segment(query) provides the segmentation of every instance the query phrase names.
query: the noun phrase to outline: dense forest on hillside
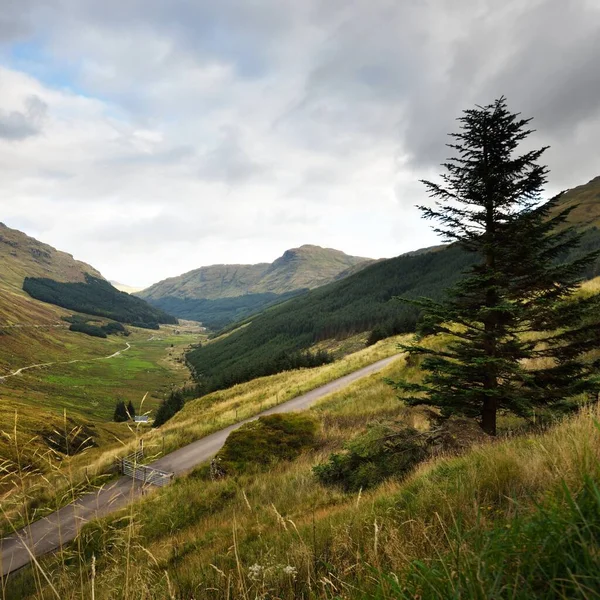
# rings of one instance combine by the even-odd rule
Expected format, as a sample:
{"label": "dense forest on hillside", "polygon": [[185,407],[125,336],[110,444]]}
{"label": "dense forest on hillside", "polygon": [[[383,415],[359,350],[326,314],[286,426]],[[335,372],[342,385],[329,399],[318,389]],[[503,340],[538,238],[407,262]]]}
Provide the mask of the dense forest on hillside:
{"label": "dense forest on hillside", "polygon": [[151,306],[143,300],[119,291],[107,281],[85,274],[86,282],[77,282],[65,283],[46,278],[25,277],[23,288],[33,298],[79,312],[103,317],[140,327],[157,329],[160,323],[177,323],[177,319],[163,311]]}
{"label": "dense forest on hillside", "polygon": [[[293,357],[300,356],[315,343],[324,339],[343,338],[359,332],[371,331],[370,342],[396,334],[413,331],[419,318],[419,310],[414,306],[394,300],[394,296],[441,298],[445,290],[461,278],[461,273],[477,259],[455,245],[439,250],[418,255],[402,256],[373,264],[349,278],[319,288],[279,306],[272,307],[253,319],[249,325],[222,339],[193,350],[186,357],[195,372],[201,394],[289,368]],[[594,249],[600,248],[600,230],[594,227],[586,232],[579,247],[571,257],[580,256]],[[588,278],[600,275],[600,258],[585,272]]]}
{"label": "dense forest on hillside", "polygon": [[248,316],[299,295],[308,292],[307,288],[282,294],[271,293],[249,294],[240,296],[217,299],[207,299],[181,298],[170,296],[155,299],[151,298],[147,300],[150,304],[180,318],[201,321],[203,325],[214,331],[222,329],[233,322],[242,320]]}

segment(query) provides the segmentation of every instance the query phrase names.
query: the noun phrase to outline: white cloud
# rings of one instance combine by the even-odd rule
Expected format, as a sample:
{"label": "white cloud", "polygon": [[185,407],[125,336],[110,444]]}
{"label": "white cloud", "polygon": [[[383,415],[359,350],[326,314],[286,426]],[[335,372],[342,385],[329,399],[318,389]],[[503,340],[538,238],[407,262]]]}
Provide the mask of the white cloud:
{"label": "white cloud", "polygon": [[141,285],[209,263],[271,261],[289,247],[312,242],[367,256],[390,256],[436,242],[428,223],[423,222],[414,206],[425,199],[420,177],[435,177],[445,153],[445,137],[462,109],[507,93],[510,107],[536,117],[536,145],[552,144],[547,156],[554,188],[577,185],[598,174],[596,145],[600,132],[600,72],[596,67],[600,36],[600,13],[595,2],[550,0],[494,2],[490,0],[414,3],[389,0],[323,1],[261,0],[257,2],[160,0],[27,0],[16,9],[11,3],[0,19],[0,143],[0,201],[4,220],[95,265],[109,278]]}

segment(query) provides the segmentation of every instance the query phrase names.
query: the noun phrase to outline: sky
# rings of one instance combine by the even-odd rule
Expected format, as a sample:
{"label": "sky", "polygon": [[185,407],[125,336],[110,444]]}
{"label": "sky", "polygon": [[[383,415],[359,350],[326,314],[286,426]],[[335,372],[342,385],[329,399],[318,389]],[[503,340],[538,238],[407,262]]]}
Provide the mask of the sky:
{"label": "sky", "polygon": [[534,119],[535,134],[527,141],[534,146],[551,145],[543,158],[551,170],[547,194],[579,185],[600,174],[600,0],[182,0],[0,0],[0,220],[93,265],[108,278],[139,287],[209,264],[271,262],[289,248],[311,243],[373,258],[389,257],[439,242],[415,206],[429,201],[420,179],[436,179],[449,152],[445,145],[462,111],[506,95],[509,109]]}

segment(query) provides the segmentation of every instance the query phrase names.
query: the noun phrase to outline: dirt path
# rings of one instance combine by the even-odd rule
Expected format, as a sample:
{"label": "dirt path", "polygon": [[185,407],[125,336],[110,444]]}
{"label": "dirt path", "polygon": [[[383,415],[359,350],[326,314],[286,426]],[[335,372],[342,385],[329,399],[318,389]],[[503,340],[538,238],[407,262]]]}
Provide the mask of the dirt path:
{"label": "dirt path", "polygon": [[[28,527],[10,536],[0,539],[0,575],[6,575],[28,564],[34,555],[39,556],[57,549],[75,538],[81,526],[92,519],[104,516],[125,506],[141,495],[143,486],[127,477],[122,477],[116,481],[97,491],[85,495],[73,503],[33,523]],[[165,471],[174,472],[175,476],[179,476],[215,455],[222,446],[230,433],[244,424],[265,415],[303,410],[310,407],[316,401],[347,386],[355,381],[376,373],[398,359],[397,355],[379,361],[304,394],[209,435],[171,453],[149,465]]]}
{"label": "dirt path", "polygon": [[70,364],[81,362],[90,362],[100,360],[105,360],[113,358],[130,349],[131,345],[126,341],[126,347],[108,356],[88,359],[74,359],[67,361],[61,361],[35,364],[23,367],[20,368],[6,375],[0,377],[0,383],[9,378],[20,375],[24,371],[32,369],[46,367],[55,365]]}

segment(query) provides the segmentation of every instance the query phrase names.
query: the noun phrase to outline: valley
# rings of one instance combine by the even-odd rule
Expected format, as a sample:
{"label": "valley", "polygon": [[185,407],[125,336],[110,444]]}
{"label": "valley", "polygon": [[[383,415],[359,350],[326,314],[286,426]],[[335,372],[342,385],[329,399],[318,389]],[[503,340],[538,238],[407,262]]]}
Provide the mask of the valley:
{"label": "valley", "polygon": [[600,600],[600,68],[600,1],[466,2],[207,0],[5,0],[0,18],[0,600]]}
{"label": "valley", "polygon": [[[64,549],[40,558],[41,565],[24,567],[9,578],[9,597],[28,597],[39,571],[61,569],[66,581],[100,538],[110,545],[125,545],[136,566],[126,581],[153,581],[153,592],[162,593],[155,569],[142,566],[142,555],[150,551],[185,593],[191,593],[197,577],[188,578],[185,571],[192,566],[224,597],[245,590],[264,591],[267,584],[287,588],[278,565],[286,563],[293,575],[288,597],[308,592],[335,544],[330,537],[351,513],[365,518],[361,502],[386,504],[390,493],[404,493],[399,472],[390,476],[389,469],[399,458],[379,447],[370,430],[391,440],[405,431],[425,440],[438,427],[439,411],[410,406],[388,382],[398,378],[417,384],[421,381],[418,363],[399,353],[398,345],[408,341],[421,316],[418,308],[397,302],[396,296],[440,298],[474,261],[455,246],[425,249],[387,260],[358,262],[343,275],[310,290],[259,291],[259,304],[237,304],[244,296],[215,298],[241,317],[220,331],[208,331],[203,323],[175,319],[166,312],[154,312],[142,300],[117,291],[96,271],[63,255],[53,263],[53,249],[45,251],[43,273],[37,266],[36,242],[12,232],[6,261],[14,275],[0,279],[0,381],[1,531],[5,539],[2,560],[27,565],[31,555],[13,538],[14,530],[30,523],[39,555],[64,545]],[[263,439],[250,432],[278,414],[286,432],[276,446],[292,431],[294,414],[306,415],[316,436],[295,460],[270,459]],[[163,491],[151,490],[119,476],[116,460],[137,449],[143,439],[145,465],[176,473],[178,479]],[[154,416],[164,401],[185,388],[187,396],[181,407],[157,429],[145,423],[113,422],[116,402],[131,403],[136,414]],[[236,452],[249,453],[234,477],[208,461],[217,453],[217,462],[238,431],[259,446],[243,446]],[[455,431],[437,433],[444,444],[459,444],[461,453],[485,441],[479,428],[462,422]],[[529,436],[535,446],[540,434],[527,420],[510,414],[499,415],[499,437]],[[600,246],[599,232],[588,208],[581,224],[582,248],[568,257],[571,261]],[[586,281],[575,297],[594,299],[598,290],[599,259],[587,266]],[[445,461],[434,452],[407,482],[426,480]],[[301,557],[310,527],[322,538],[323,549],[311,546],[312,566],[304,566]],[[233,514],[237,524],[233,534],[247,575],[228,559]],[[215,567],[230,581],[226,584],[206,569],[207,553],[218,551]],[[291,542],[289,558],[281,555],[288,525],[296,531],[300,545]],[[343,476],[343,455],[370,462]],[[397,569],[399,555],[376,553],[368,558]],[[337,576],[339,585],[369,585],[359,572],[350,577]],[[447,342],[444,336],[424,339],[429,348],[442,349]],[[562,201],[563,207],[590,190],[584,185]],[[348,569],[348,559],[338,547],[337,569]],[[375,530],[386,523],[387,516],[375,509]],[[131,547],[132,527],[141,532],[140,546]],[[589,427],[582,415],[567,429]],[[328,483],[327,478],[353,477],[342,485]],[[250,541],[259,530],[265,543],[257,546]],[[272,508],[264,514],[255,502],[270,502]],[[263,572],[260,587],[251,570]],[[100,560],[99,568],[104,574],[110,564]],[[65,552],[78,558],[66,565]],[[418,442],[409,452],[424,452]],[[251,305],[257,314],[244,314]],[[399,527],[392,519],[386,527]]]}

